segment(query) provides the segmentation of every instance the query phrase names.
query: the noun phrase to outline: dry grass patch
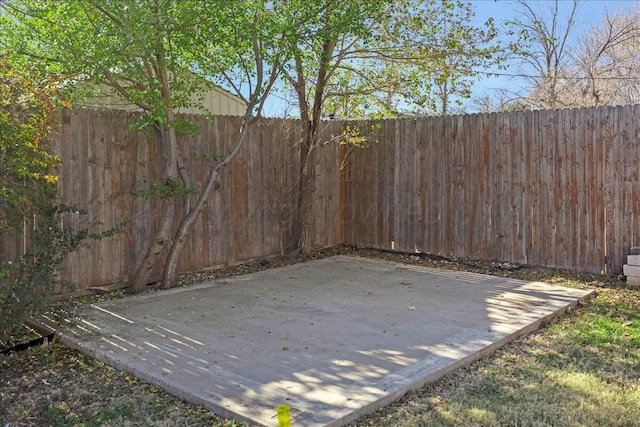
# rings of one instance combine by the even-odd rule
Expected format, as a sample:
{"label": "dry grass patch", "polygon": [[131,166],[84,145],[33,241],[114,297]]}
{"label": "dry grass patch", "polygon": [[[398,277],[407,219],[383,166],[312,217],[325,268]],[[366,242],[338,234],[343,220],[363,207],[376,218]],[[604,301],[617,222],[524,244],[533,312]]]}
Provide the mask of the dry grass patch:
{"label": "dry grass patch", "polygon": [[19,426],[218,426],[240,426],[244,424],[224,420],[199,407],[190,405],[154,386],[139,381],[133,377],[58,344],[47,347],[35,348],[0,359],[0,425]]}

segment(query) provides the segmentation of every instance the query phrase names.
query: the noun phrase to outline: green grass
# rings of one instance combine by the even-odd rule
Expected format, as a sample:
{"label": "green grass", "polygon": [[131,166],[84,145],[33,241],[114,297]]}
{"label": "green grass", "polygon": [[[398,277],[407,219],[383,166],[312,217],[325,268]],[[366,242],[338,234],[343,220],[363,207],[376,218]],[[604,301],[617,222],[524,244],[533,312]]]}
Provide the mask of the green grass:
{"label": "green grass", "polygon": [[602,288],[598,290],[597,296],[542,330],[507,346],[490,356],[441,380],[358,422],[357,426],[574,426],[640,426],[640,291]]}

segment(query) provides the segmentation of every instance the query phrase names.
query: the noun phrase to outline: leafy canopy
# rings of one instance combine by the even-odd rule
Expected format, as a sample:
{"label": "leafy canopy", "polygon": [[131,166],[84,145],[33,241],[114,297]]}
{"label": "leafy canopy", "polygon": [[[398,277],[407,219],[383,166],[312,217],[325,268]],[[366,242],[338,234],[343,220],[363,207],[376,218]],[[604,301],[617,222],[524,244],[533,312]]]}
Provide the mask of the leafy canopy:
{"label": "leafy canopy", "polygon": [[[167,110],[193,106],[198,103],[197,96],[210,88],[205,78],[217,76],[220,71],[236,67],[244,49],[248,47],[243,35],[244,45],[238,43],[241,19],[251,10],[256,10],[261,2],[214,0],[33,0],[20,1],[6,0],[2,2],[5,12],[0,21],[4,42],[11,50],[13,58],[38,69],[64,76],[64,88],[78,101],[100,94],[102,88],[107,85],[122,99],[141,108],[152,120],[162,122],[167,120]],[[166,72],[167,85],[163,81],[162,72]]]}
{"label": "leafy canopy", "polygon": [[448,105],[470,96],[470,88],[474,79],[478,77],[477,71],[499,64],[504,60],[503,48],[497,40],[498,32],[491,19],[479,27],[473,24],[474,13],[472,4],[456,0],[400,0],[393,3],[378,20],[371,23],[371,36],[367,39],[347,41],[352,51],[336,71],[335,79],[328,92],[327,110],[337,116],[360,117],[371,115],[398,116],[406,113],[429,114],[446,112]]}

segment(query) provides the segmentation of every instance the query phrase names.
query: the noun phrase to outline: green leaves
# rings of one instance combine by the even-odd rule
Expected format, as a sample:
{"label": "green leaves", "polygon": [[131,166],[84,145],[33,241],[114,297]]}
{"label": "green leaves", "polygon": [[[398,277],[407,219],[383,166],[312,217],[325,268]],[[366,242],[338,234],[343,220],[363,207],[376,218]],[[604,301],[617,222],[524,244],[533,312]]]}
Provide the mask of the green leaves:
{"label": "green leaves", "polygon": [[327,110],[339,117],[360,117],[371,115],[397,116],[406,113],[430,114],[446,111],[446,107],[452,100],[469,96],[471,83],[477,76],[476,71],[488,68],[504,60],[501,47],[497,40],[498,31],[491,19],[482,26],[472,25],[474,15],[472,5],[455,0],[441,0],[421,1],[405,0],[382,7],[383,12],[370,22],[369,37],[351,38],[341,45],[350,49],[337,68],[327,94]]}
{"label": "green leaves", "polygon": [[[64,87],[74,94],[88,88],[104,92],[104,86],[111,88],[111,93],[139,107],[158,121],[166,120],[166,109],[191,106],[191,95],[202,90],[205,79],[193,77],[200,71],[197,66],[206,62],[210,45],[219,42],[215,30],[219,26],[218,15],[211,11],[224,10],[225,1],[203,1],[107,0],[98,2],[90,0],[43,0],[13,1],[7,0],[6,15],[0,16],[0,25],[5,36],[3,42],[15,57],[28,62],[42,71],[61,73],[64,77]],[[163,91],[161,77],[162,69],[167,71],[169,91]],[[82,93],[77,98],[86,98],[86,93]]]}
{"label": "green leaves", "polygon": [[19,68],[11,65],[6,57],[0,57],[0,229],[18,229],[22,226],[24,217],[47,207],[55,197],[57,177],[52,168],[58,164],[58,159],[50,153],[47,138],[55,122],[55,86],[34,71],[24,68]]}
{"label": "green leaves", "polygon": [[158,198],[162,199],[177,196],[185,199],[191,195],[199,193],[196,189],[187,187],[183,182],[177,179],[167,179],[161,182],[145,179],[144,181],[147,186],[147,188],[143,190],[135,190],[131,192],[133,195],[144,198]]}
{"label": "green leaves", "polygon": [[33,311],[41,307],[55,288],[61,284],[57,276],[65,257],[87,240],[105,238],[121,230],[117,227],[102,233],[95,233],[87,229],[76,231],[61,226],[64,215],[81,213],[76,209],[61,205],[57,201],[57,177],[53,169],[59,164],[59,159],[50,153],[49,136],[55,129],[57,114],[55,105],[61,101],[57,98],[57,87],[51,77],[47,78],[35,69],[22,67],[5,56],[0,58],[0,233],[15,232],[24,234],[29,243],[24,255],[15,259],[0,259],[0,341],[4,333],[17,326]]}

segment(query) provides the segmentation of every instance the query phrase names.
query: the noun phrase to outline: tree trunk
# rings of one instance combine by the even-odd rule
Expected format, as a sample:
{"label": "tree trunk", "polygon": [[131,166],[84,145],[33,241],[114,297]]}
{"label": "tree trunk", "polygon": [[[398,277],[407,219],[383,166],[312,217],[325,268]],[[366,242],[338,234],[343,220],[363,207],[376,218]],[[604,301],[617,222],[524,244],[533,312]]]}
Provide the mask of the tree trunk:
{"label": "tree trunk", "polygon": [[[179,180],[178,166],[179,150],[175,125],[175,113],[173,108],[171,87],[169,81],[169,73],[167,68],[165,55],[163,49],[159,48],[156,53],[157,67],[155,68],[156,76],[161,85],[161,92],[162,98],[165,103],[164,116],[164,122],[156,123],[156,128],[159,132],[165,161],[162,179],[162,185]],[[150,274],[169,243],[172,233],[172,228],[176,214],[177,195],[170,195],[160,199],[162,216],[160,225],[142,261],[139,265],[127,291],[131,293],[138,293],[144,290],[149,281]],[[148,218],[150,222],[154,218]]]}
{"label": "tree trunk", "polygon": [[310,109],[307,101],[306,80],[302,60],[302,56],[299,51],[295,57],[297,80],[293,81],[297,94],[303,126],[303,135],[300,147],[300,169],[298,195],[298,202],[294,232],[296,245],[304,256],[312,252],[312,241],[311,230],[314,217],[313,206],[315,183],[316,152],[319,135],[319,126],[321,119],[324,100],[324,91],[331,74],[331,61],[336,42],[332,40],[327,40],[323,44],[317,78],[314,90],[313,103]]}
{"label": "tree trunk", "polygon": [[308,148],[301,153],[301,163],[299,185],[299,191],[296,226],[297,226],[297,246],[303,255],[307,255],[311,253],[312,249],[312,243],[311,232],[313,217],[313,204],[315,185],[315,150],[312,144],[308,142],[302,145]]}
{"label": "tree trunk", "polygon": [[205,202],[213,187],[219,173],[220,168],[216,167],[211,171],[203,189],[198,198],[194,206],[182,220],[172,240],[172,243],[164,266],[161,287],[163,289],[168,289],[177,286],[178,265],[181,253],[187,240],[188,235],[193,225],[201,212]]}
{"label": "tree trunk", "polygon": [[[182,220],[173,238],[172,243],[163,270],[161,288],[166,289],[177,286],[178,265],[181,254],[192,226],[200,213],[204,203],[197,203],[201,200],[205,200],[210,191],[205,188],[200,195],[194,207]],[[216,180],[213,178],[212,183]]]}
{"label": "tree trunk", "polygon": [[143,291],[146,287],[153,269],[164,251],[170,239],[172,225],[175,217],[176,207],[175,195],[166,200],[162,207],[163,213],[160,226],[143,259],[137,268],[136,272],[129,285],[128,290],[129,293],[138,293]]}
{"label": "tree trunk", "polygon": [[[160,199],[162,212],[161,222],[157,231],[150,244],[144,257],[138,266],[128,288],[128,293],[138,293],[144,290],[149,282],[150,275],[170,240],[172,231],[172,226],[174,222],[176,214],[176,196],[169,196],[164,199]],[[177,163],[176,159],[177,151],[177,137],[175,131],[175,127],[167,127],[163,125],[159,125],[160,138],[165,151],[165,164],[163,174],[163,182],[172,179],[177,179]],[[148,218],[149,222],[154,218]]]}
{"label": "tree trunk", "polygon": [[246,129],[253,120],[249,115],[245,115],[237,139],[231,151],[221,161],[214,165],[210,171],[202,189],[193,207],[183,219],[180,224],[174,236],[164,267],[161,288],[166,289],[177,286],[178,263],[188,235],[193,225],[202,211],[205,202],[214,188],[218,177],[221,170],[227,166],[240,149],[246,138]]}

